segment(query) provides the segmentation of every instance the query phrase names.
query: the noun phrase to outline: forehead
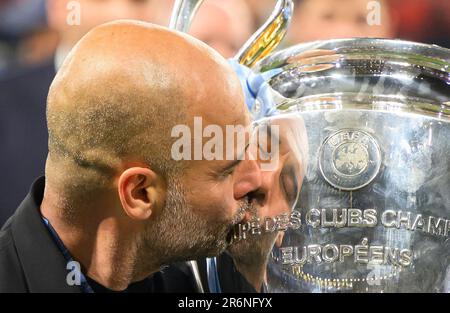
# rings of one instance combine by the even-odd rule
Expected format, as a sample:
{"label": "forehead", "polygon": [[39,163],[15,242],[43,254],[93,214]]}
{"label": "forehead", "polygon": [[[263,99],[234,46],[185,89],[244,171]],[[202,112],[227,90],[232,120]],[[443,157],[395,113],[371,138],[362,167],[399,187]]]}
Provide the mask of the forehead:
{"label": "forehead", "polygon": [[242,109],[232,109],[228,107],[221,110],[218,107],[217,110],[212,110],[205,115],[204,120],[206,124],[212,124],[222,126],[220,127],[237,126],[250,127],[250,118],[246,108]]}
{"label": "forehead", "polygon": [[206,91],[204,97],[196,101],[188,110],[188,115],[191,120],[195,117],[201,117],[203,122],[204,126],[211,125],[217,125],[223,128],[230,125],[236,126],[237,125],[248,126],[250,123],[250,116],[243,97],[241,88],[238,81],[237,84],[230,82],[230,86],[209,86],[210,89]]}

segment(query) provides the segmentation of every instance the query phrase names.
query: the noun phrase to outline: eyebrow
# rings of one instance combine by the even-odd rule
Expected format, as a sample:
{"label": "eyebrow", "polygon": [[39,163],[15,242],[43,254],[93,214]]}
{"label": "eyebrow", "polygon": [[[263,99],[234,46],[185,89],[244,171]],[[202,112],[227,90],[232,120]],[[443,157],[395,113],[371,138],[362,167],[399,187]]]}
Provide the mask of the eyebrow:
{"label": "eyebrow", "polygon": [[236,160],[235,160],[231,163],[227,165],[223,168],[221,172],[222,172],[222,173],[234,168],[235,167],[240,163],[243,161],[238,159]]}
{"label": "eyebrow", "polygon": [[250,143],[247,143],[244,150],[241,153],[236,159],[232,162],[228,164],[219,171],[219,173],[224,173],[232,169],[242,162],[244,159],[244,155],[246,152],[250,145]]}

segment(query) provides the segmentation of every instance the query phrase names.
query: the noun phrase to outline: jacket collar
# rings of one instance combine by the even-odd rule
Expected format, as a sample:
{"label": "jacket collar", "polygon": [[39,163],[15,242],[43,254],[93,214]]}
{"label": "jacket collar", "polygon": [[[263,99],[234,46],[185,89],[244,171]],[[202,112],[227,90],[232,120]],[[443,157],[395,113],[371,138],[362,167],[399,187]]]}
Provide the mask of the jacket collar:
{"label": "jacket collar", "polygon": [[43,197],[45,185],[45,178],[41,176],[32,186],[30,192],[23,201],[14,215],[11,226],[13,238],[21,264],[29,291],[36,292],[78,293],[82,291],[79,286],[69,286],[65,280],[70,270],[66,270],[67,262],[55,243],[51,235],[44,224],[40,212],[40,207]]}

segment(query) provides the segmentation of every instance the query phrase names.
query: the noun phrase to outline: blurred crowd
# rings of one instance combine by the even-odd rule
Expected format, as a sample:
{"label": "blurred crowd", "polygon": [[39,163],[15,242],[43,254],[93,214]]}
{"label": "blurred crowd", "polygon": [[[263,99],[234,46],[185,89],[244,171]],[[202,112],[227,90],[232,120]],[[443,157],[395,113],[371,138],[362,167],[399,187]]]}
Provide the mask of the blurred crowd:
{"label": "blurred crowd", "polygon": [[[28,190],[29,183],[35,178],[43,174],[47,147],[47,132],[45,122],[45,105],[49,86],[65,57],[78,40],[93,27],[108,21],[125,18],[142,20],[166,26],[168,25],[174,0],[0,0],[0,139],[2,146],[0,157],[0,170],[2,177],[0,189],[8,198],[0,196],[0,207],[13,208],[17,207],[16,199],[22,199]],[[293,21],[283,46],[316,40],[351,37],[366,37],[399,38],[450,47],[450,0],[295,0],[295,8]],[[192,26],[190,33],[214,48],[225,57],[233,57],[246,41],[269,16],[275,5],[275,0],[205,0]],[[379,23],[370,26],[366,19],[371,9],[380,11]],[[2,213],[0,208],[0,224],[2,224]]]}
{"label": "blurred crowd", "polygon": [[[130,18],[143,20],[167,26],[173,4],[173,0],[25,0],[0,0],[0,76],[5,76],[9,69],[37,64],[56,55],[58,50],[62,56],[85,33],[95,25],[118,18]],[[284,45],[290,45],[302,42],[325,39],[359,37],[399,38],[450,47],[450,1],[442,0],[377,0],[381,9],[381,25],[368,25],[367,20],[371,0],[295,0],[296,7],[293,22]],[[275,0],[206,0],[199,13],[191,29],[191,34],[206,42],[227,57],[233,56],[240,47],[265,20],[270,14],[274,6]],[[81,16],[80,25],[68,25],[68,16],[75,8],[79,5]]]}

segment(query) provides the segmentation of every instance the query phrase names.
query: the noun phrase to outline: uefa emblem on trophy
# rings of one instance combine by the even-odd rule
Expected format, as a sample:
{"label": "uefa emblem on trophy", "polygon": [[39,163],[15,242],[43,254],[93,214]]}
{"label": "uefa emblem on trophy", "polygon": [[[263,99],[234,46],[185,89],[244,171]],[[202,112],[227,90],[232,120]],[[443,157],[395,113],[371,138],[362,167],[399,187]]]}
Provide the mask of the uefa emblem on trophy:
{"label": "uefa emblem on trophy", "polygon": [[[240,230],[248,235],[244,240],[262,241],[257,244],[242,245],[246,250],[256,246],[270,250],[265,261],[264,282],[268,292],[449,292],[450,285],[450,50],[437,46],[397,40],[375,39],[346,39],[311,42],[274,52],[286,32],[294,8],[291,0],[280,0],[270,18],[242,49],[236,59],[266,80],[273,96],[273,113],[258,119],[255,123],[280,126],[280,138],[301,165],[282,164],[282,173],[295,178],[298,194],[290,197],[289,210],[279,210],[260,217],[257,231],[251,235],[250,226]],[[174,29],[186,32],[201,1],[177,1],[171,24]],[[273,234],[266,245],[265,231]],[[255,267],[260,264],[255,257]]]}

